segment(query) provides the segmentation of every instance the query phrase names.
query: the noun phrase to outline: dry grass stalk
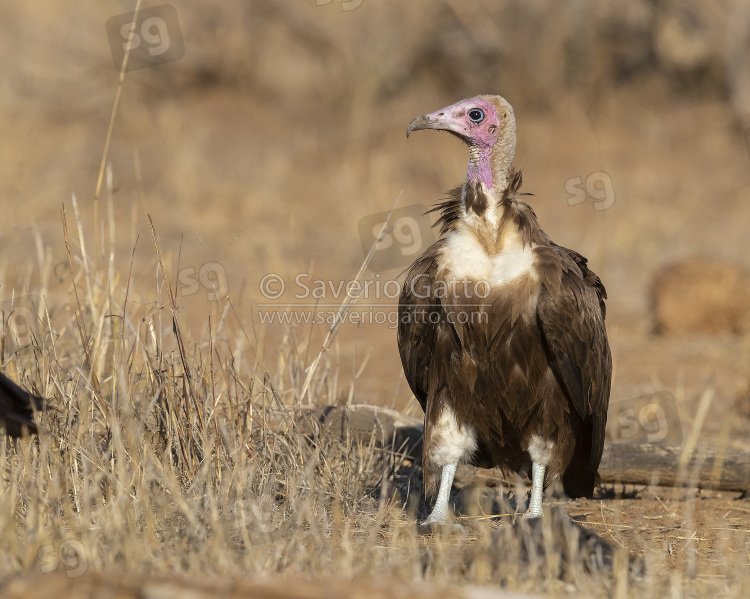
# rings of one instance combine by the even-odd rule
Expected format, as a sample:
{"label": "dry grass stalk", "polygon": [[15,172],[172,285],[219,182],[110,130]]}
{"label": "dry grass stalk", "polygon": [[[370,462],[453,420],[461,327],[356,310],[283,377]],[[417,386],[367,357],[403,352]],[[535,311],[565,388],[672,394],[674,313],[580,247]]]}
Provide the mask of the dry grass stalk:
{"label": "dry grass stalk", "polygon": [[[347,293],[342,303],[337,312],[335,319],[328,331],[318,354],[309,367],[305,381],[300,392],[299,399],[302,401],[309,388],[311,380],[314,375],[320,361],[323,356],[328,350],[335,339],[336,334],[341,325],[346,314],[357,301],[359,297],[352,297]],[[390,219],[398,204],[404,191],[402,189],[395,201],[374,242],[362,263],[353,281],[359,283],[378,246],[383,240],[392,231],[393,226],[389,227]]]}

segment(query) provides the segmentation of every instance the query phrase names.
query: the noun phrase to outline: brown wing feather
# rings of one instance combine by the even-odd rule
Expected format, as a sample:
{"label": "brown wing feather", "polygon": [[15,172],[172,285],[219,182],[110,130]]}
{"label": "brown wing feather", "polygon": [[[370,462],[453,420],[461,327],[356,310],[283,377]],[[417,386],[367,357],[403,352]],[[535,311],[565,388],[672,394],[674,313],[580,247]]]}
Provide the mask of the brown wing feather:
{"label": "brown wing feather", "polygon": [[592,484],[601,459],[603,448],[612,369],[611,356],[606,334],[602,305],[606,292],[598,277],[586,267],[585,259],[578,254],[559,246],[551,246],[546,250],[560,260],[561,269],[555,269],[559,275],[544,277],[538,300],[537,313],[550,364],[573,406],[584,421],[586,437],[578,440],[569,476],[576,478],[577,464],[585,470],[579,476]]}
{"label": "brown wing feather", "polygon": [[586,283],[595,290],[603,318],[606,318],[606,306],[605,301],[607,298],[606,290],[601,280],[593,271],[588,268],[588,259],[583,256],[574,250],[560,246],[550,241],[551,245],[565,252],[576,264],[582,272]]}
{"label": "brown wing feather", "polygon": [[[429,367],[432,361],[436,341],[440,336],[455,335],[455,330],[447,324],[445,314],[439,298],[434,297],[434,282],[438,264],[437,257],[446,240],[442,237],[424,252],[408,270],[399,300],[397,342],[404,372],[409,386],[425,412],[429,386]],[[439,212],[440,216],[433,226],[439,227],[441,236],[445,235],[451,231],[460,217],[463,184],[451,190],[445,200],[436,204],[427,213]],[[435,322],[430,322],[424,317],[431,314]]]}
{"label": "brown wing feather", "polygon": [[[442,239],[433,244],[412,266],[407,274],[399,300],[397,341],[403,368],[409,386],[425,412],[429,386],[429,369],[436,338],[439,332],[442,310],[438,299],[433,297],[434,279],[437,266],[437,254],[444,243]],[[435,315],[432,323],[429,318],[431,314]]]}

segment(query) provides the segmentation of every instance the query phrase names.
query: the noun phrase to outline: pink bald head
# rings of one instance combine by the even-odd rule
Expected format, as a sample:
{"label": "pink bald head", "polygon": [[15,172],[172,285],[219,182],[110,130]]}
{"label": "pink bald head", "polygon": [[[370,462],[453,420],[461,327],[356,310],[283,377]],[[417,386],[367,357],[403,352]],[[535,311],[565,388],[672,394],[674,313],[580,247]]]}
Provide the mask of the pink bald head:
{"label": "pink bald head", "polygon": [[415,118],[410,124],[407,130],[407,138],[412,130],[433,129],[447,131],[455,135],[467,144],[470,150],[470,161],[466,179],[473,182],[480,181],[489,188],[506,183],[505,175],[512,159],[515,147],[515,121],[512,108],[501,96],[478,96],[473,98],[462,100],[438,111]]}

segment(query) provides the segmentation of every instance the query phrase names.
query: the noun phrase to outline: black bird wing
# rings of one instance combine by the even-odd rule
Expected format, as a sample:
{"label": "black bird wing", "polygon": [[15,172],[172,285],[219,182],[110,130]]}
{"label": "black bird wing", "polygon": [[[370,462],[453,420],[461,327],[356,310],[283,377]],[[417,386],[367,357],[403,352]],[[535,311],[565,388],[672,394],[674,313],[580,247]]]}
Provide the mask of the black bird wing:
{"label": "black bird wing", "polygon": [[611,355],[604,322],[605,316],[603,305],[606,292],[599,278],[586,265],[586,259],[576,252],[553,245],[539,252],[540,258],[536,263],[541,265],[542,282],[537,305],[537,316],[549,363],[574,408],[583,419],[588,439],[578,439],[574,462],[583,468],[582,478],[590,480],[592,485],[600,463],[603,449],[612,370]]}
{"label": "black bird wing", "polygon": [[13,437],[22,437],[24,427],[31,433],[37,433],[37,428],[32,418],[34,409],[41,410],[46,406],[43,399],[26,391],[5,375],[0,372],[0,418],[4,423],[7,434]]}

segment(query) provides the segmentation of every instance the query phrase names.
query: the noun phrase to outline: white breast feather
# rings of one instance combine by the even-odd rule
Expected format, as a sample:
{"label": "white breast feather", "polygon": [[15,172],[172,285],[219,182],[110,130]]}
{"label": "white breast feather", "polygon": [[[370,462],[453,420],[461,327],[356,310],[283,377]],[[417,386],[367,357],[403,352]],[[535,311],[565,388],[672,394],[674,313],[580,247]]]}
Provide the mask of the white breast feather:
{"label": "white breast feather", "polygon": [[506,239],[505,246],[501,252],[493,256],[489,256],[470,227],[460,226],[449,235],[442,253],[441,265],[445,270],[446,278],[459,280],[466,279],[489,282],[491,287],[502,286],[531,271],[534,259],[533,246],[523,245],[519,235]]}

